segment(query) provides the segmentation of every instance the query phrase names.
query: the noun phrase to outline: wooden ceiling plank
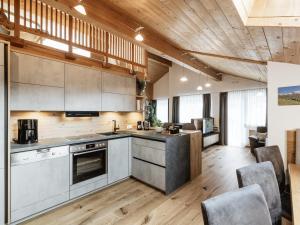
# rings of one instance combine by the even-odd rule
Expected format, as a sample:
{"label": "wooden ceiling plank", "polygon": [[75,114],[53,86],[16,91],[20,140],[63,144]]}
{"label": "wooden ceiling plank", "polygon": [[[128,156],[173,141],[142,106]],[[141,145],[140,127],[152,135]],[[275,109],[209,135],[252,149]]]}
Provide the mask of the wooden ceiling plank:
{"label": "wooden ceiling plank", "polygon": [[214,19],[205,8],[200,1],[196,0],[190,0],[192,1],[188,1],[185,3],[189,6],[190,10],[194,12],[207,26],[223,44],[224,45],[230,49],[230,51],[234,53],[233,55],[237,55],[240,53],[238,53],[234,43],[233,44],[232,37],[231,39],[225,31],[224,33],[224,31]]}
{"label": "wooden ceiling plank", "polygon": [[255,45],[248,30],[244,25],[232,1],[228,0],[216,0],[217,3],[222,10],[228,21],[234,29],[236,33],[242,42],[247,51],[248,57],[250,57],[254,59],[261,59],[259,54],[257,53]]}
{"label": "wooden ceiling plank", "polygon": [[261,27],[248,27],[248,29],[253,40],[257,50],[263,60],[266,61],[271,60],[271,54],[269,50],[268,44],[263,30]]}
{"label": "wooden ceiling plank", "polygon": [[[95,23],[103,27],[108,27],[115,32],[117,31],[117,34],[121,34],[127,38],[133,39],[134,35],[134,29],[140,24],[139,21],[135,21],[130,17],[120,13],[101,3],[102,2],[87,0],[85,2],[86,10],[88,14],[87,18],[91,19]],[[191,56],[184,55],[175,47],[167,41],[160,35],[152,29],[147,27],[143,31],[145,38],[143,45],[145,47],[149,49],[147,50],[155,49],[165,54],[170,56],[176,60],[180,61],[218,80],[222,78],[219,71],[211,68],[198,60],[191,60]],[[70,0],[60,0],[60,2],[66,4],[70,7]],[[73,1],[73,4],[76,4],[76,1]],[[74,14],[74,9],[73,12],[69,12]],[[101,11],[101,13],[97,12]]]}
{"label": "wooden ceiling plank", "polygon": [[282,28],[278,27],[264,27],[263,29],[265,34],[270,51],[272,56],[272,60],[282,62],[284,61],[284,52],[283,45]]}
{"label": "wooden ceiling plank", "polygon": [[[240,55],[237,56],[249,58],[247,57],[252,57],[252,55],[248,53],[249,45],[247,48],[247,43],[245,43],[245,39],[243,36],[242,39],[239,30],[241,28],[237,28],[232,25],[228,19],[225,12],[222,9],[215,0],[201,0],[202,3],[213,16],[218,23],[228,34],[232,39],[234,42],[239,54]],[[257,58],[253,58],[256,59],[260,59],[259,57]],[[252,46],[251,49],[253,49]]]}
{"label": "wooden ceiling plank", "polygon": [[[227,54],[232,54],[232,52],[218,37],[215,33],[211,31],[209,27],[195,14],[194,14],[192,10],[189,9],[187,4],[181,0],[177,0],[175,1],[170,1],[166,6],[173,12],[179,12],[175,15],[179,18],[182,18],[183,21],[187,27],[190,27],[191,32],[195,32],[188,38],[191,39],[193,35],[194,36],[198,39],[198,35],[202,33],[203,35],[203,39],[205,39],[212,51],[216,52],[220,51],[223,52],[227,52]],[[195,27],[197,29],[193,31],[192,31]],[[175,9],[180,9],[180,11]],[[205,43],[202,44],[205,45]],[[165,4],[167,3],[162,3]]]}

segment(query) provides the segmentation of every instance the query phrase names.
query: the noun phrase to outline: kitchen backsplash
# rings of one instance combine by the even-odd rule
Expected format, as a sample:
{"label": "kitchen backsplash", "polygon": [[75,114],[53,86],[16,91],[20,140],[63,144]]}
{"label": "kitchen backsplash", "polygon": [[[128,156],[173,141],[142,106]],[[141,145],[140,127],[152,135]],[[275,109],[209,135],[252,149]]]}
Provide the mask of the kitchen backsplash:
{"label": "kitchen backsplash", "polygon": [[127,129],[127,125],[132,125],[135,129],[137,120],[142,120],[142,113],[132,112],[128,113],[110,112],[106,112],[100,113],[100,117],[82,118],[67,118],[63,112],[11,112],[11,138],[17,138],[18,127],[17,122],[18,119],[38,119],[38,131],[39,139],[73,136],[89,134],[97,133],[102,132],[107,132],[112,130],[112,120],[116,120],[121,130]]}

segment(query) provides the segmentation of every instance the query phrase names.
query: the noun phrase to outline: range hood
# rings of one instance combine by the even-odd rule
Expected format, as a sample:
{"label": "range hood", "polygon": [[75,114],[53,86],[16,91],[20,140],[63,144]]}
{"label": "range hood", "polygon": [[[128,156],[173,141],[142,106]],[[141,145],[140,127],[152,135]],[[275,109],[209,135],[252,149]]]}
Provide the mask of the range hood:
{"label": "range hood", "polygon": [[91,111],[69,111],[65,112],[66,117],[99,117],[99,112]]}

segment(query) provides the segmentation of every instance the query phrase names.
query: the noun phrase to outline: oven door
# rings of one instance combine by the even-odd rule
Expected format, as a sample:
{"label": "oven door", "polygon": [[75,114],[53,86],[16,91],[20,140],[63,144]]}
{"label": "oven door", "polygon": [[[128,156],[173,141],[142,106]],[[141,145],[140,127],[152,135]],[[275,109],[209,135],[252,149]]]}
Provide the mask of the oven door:
{"label": "oven door", "polygon": [[76,153],[72,153],[72,184],[75,184],[86,180],[106,174],[107,167],[106,163],[107,165],[106,149],[97,149],[99,150],[94,150]]}

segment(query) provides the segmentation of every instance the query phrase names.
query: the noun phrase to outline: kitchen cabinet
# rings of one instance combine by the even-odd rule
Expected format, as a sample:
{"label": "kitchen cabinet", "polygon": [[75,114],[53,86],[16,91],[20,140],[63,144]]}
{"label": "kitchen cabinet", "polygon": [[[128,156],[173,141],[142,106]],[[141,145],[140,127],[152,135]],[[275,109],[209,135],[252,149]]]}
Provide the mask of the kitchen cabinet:
{"label": "kitchen cabinet", "polygon": [[64,88],[36,85],[19,83],[11,82],[11,110],[28,111],[64,111]]}
{"label": "kitchen cabinet", "polygon": [[136,177],[136,178],[157,188],[163,191],[167,190],[166,189],[166,180],[165,176],[166,176],[165,172],[165,168],[134,158],[133,157],[132,164],[132,176]]}
{"label": "kitchen cabinet", "polygon": [[11,60],[11,110],[28,111],[64,111],[64,63],[56,61],[28,55],[16,53],[12,53]]}
{"label": "kitchen cabinet", "polygon": [[69,200],[69,190],[70,186],[69,181],[69,146],[63,146],[54,148],[31,151],[27,152],[17,153],[11,155],[11,215],[12,223],[55,206]]}
{"label": "kitchen cabinet", "polygon": [[64,88],[64,63],[35,56],[25,55],[27,54],[11,53],[11,81],[13,82],[31,84],[46,86],[57,87]]}
{"label": "kitchen cabinet", "polygon": [[174,191],[190,180],[190,139],[189,135],[180,135],[176,136],[171,136],[164,141],[161,141],[132,137],[132,176],[150,185],[159,189],[168,194]]}
{"label": "kitchen cabinet", "polygon": [[136,105],[136,100],[135,96],[118,94],[114,93],[102,93],[102,111],[119,111],[126,112],[135,111],[136,108],[135,103]]}
{"label": "kitchen cabinet", "polygon": [[66,64],[65,67],[65,111],[101,111],[101,71],[96,70],[70,64]]}
{"label": "kitchen cabinet", "polygon": [[102,111],[121,111],[125,112],[136,111],[136,80],[133,78],[122,76],[111,74],[103,71],[102,76]]}
{"label": "kitchen cabinet", "polygon": [[122,179],[123,179],[129,176],[129,159],[128,161],[129,153],[129,138],[120,138],[122,139],[118,139],[110,140],[108,142],[108,184],[110,184]]}
{"label": "kitchen cabinet", "polygon": [[112,74],[107,72],[103,72],[102,82],[103,92],[114,93],[122,94],[127,95],[136,95],[136,79],[130,77],[119,75]]}

